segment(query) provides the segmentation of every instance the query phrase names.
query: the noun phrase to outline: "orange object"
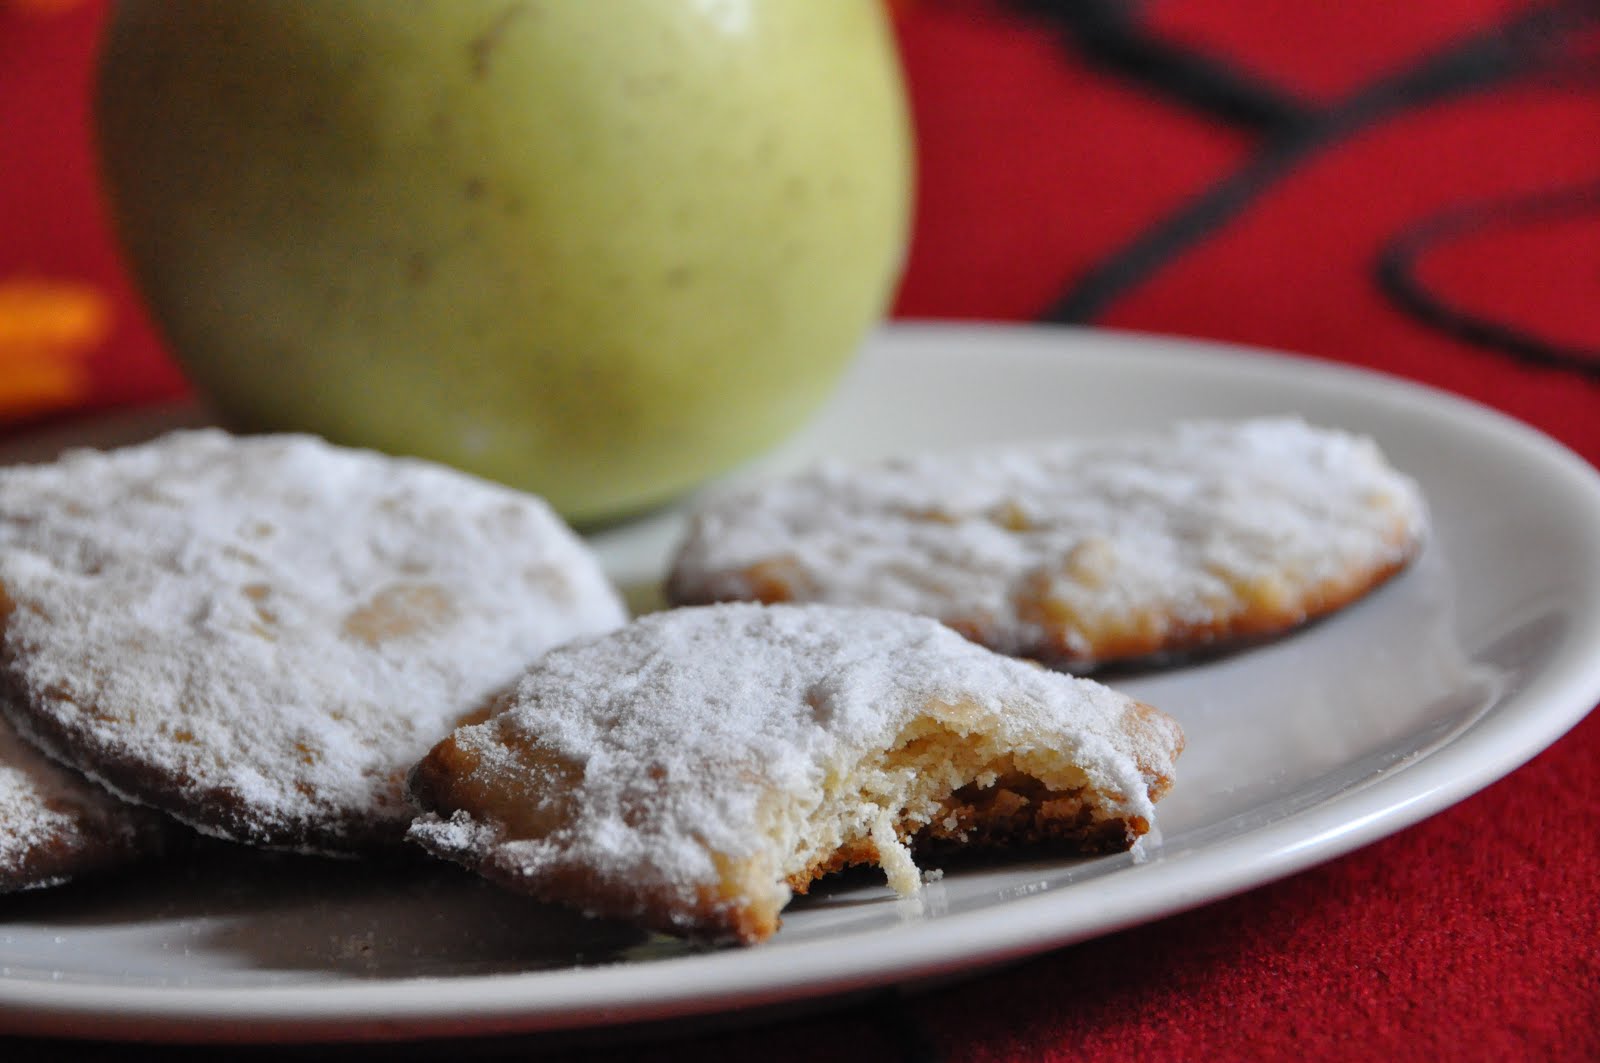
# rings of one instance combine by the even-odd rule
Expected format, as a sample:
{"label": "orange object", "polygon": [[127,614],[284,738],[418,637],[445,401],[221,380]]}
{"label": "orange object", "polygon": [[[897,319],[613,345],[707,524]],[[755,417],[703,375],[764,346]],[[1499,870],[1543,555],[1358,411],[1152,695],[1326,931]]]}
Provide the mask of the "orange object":
{"label": "orange object", "polygon": [[109,335],[112,317],[108,300],[97,288],[77,282],[16,277],[0,279],[0,419],[21,418],[81,403],[90,393],[91,381],[85,357]]}

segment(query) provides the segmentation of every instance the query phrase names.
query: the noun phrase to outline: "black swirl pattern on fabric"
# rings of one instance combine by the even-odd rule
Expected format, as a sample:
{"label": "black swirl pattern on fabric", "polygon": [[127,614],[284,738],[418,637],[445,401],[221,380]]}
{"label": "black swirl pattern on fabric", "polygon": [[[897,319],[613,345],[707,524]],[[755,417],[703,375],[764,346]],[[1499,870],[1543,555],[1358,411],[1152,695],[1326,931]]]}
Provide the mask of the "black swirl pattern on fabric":
{"label": "black swirl pattern on fabric", "polygon": [[[1143,24],[1139,5],[1125,0],[1012,0],[1027,16],[1051,23],[1075,57],[1216,121],[1258,136],[1257,146],[1236,169],[1190,198],[1077,277],[1042,317],[1058,323],[1092,323],[1120,298],[1244,213],[1259,197],[1309,158],[1380,122],[1463,94],[1489,91],[1526,78],[1563,78],[1580,91],[1596,89],[1592,57],[1585,58],[1579,37],[1600,27],[1600,0],[1557,0],[1524,9],[1489,29],[1456,40],[1326,105],[1312,104],[1212,57],[1155,37]],[[1564,346],[1512,324],[1493,320],[1427,290],[1415,274],[1418,258],[1433,246],[1475,230],[1542,220],[1553,212],[1600,211],[1599,183],[1579,189],[1556,189],[1536,197],[1452,208],[1394,235],[1373,267],[1377,284],[1400,310],[1453,336],[1546,365],[1591,374],[1600,373],[1600,352]]]}
{"label": "black swirl pattern on fabric", "polygon": [[1474,345],[1503,350],[1540,365],[1578,372],[1600,379],[1600,348],[1577,346],[1542,336],[1531,326],[1499,319],[1452,301],[1447,295],[1432,289],[1419,277],[1418,263],[1430,251],[1453,241],[1487,232],[1575,218],[1591,218],[1600,223],[1600,181],[1513,198],[1501,199],[1451,208],[1419,222],[1388,240],[1377,263],[1380,288],[1397,306],[1438,329]]}

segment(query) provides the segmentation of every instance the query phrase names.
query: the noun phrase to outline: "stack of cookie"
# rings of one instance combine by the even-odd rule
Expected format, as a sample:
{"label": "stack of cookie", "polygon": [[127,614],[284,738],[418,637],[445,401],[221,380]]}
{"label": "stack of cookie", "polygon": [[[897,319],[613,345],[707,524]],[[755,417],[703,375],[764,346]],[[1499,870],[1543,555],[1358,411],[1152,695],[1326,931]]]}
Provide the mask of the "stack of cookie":
{"label": "stack of cookie", "polygon": [[630,623],[593,554],[540,500],[425,463],[336,448],[310,438],[181,433],[142,446],[0,471],[0,706],[18,733],[0,729],[0,891],[51,883],[158,852],[181,828],[268,848],[359,855],[412,841],[519,891],[670,932],[751,943],[772,935],[787,899],[830,871],[855,863],[878,863],[899,892],[915,892],[925,854],[1046,844],[1088,853],[1126,849],[1150,828],[1184,740],[1172,718],[1069,671],[1225,647],[1287,631],[1372,589],[1414,557],[1426,524],[1419,493],[1364,439],[1277,420],[1188,426],[1160,438],[1040,446],[849,468],[837,465],[727,493],[697,512],[668,584],[677,608]]}
{"label": "stack of cookie", "polygon": [[[484,714],[530,662],[559,642],[616,628],[626,619],[622,603],[586,546],[539,500],[429,464],[336,448],[307,437],[240,438],[216,430],[184,433],[114,452],[74,451],[54,464],[7,469],[0,477],[0,591],[5,625],[0,657],[0,694],[12,723],[30,743],[83,777],[72,781],[30,759],[7,756],[7,810],[25,820],[28,800],[63,823],[60,833],[41,832],[2,873],[16,883],[22,866],[39,865],[41,882],[105,864],[111,854],[89,837],[117,838],[122,856],[159,841],[146,807],[207,834],[254,845],[323,853],[359,853],[400,843],[414,814],[403,789],[407,770],[458,722]],[[95,786],[130,802],[119,813]]]}

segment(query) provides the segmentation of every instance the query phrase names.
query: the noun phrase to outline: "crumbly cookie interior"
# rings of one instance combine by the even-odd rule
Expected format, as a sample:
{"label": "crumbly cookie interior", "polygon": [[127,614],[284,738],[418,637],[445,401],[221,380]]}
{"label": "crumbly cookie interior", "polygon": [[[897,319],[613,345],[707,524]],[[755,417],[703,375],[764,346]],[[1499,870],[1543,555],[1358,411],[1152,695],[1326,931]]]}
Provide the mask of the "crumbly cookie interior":
{"label": "crumbly cookie interior", "polygon": [[891,887],[904,896],[915,892],[921,879],[914,852],[961,846],[1000,848],[1048,841],[1071,844],[1089,852],[1123,850],[1150,827],[1143,817],[1109,814],[1086,774],[1065,756],[1043,749],[1015,752],[986,734],[958,731],[934,714],[919,718],[902,732],[891,748],[827,779],[821,803],[782,833],[792,839],[782,871],[789,888],[803,894],[816,878],[850,865],[868,863],[882,867]]}

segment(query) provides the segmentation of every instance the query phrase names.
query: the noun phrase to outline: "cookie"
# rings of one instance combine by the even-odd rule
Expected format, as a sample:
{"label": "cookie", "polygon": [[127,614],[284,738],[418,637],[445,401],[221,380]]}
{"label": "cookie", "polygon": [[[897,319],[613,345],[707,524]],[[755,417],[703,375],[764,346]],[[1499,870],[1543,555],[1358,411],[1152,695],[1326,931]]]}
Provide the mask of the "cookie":
{"label": "cookie", "polygon": [[30,740],[124,798],[160,808],[205,833],[261,846],[346,853],[398,843],[412,817],[403,792],[405,771],[462,718],[481,708],[543,651],[571,637],[607,630],[625,621],[623,606],[590,552],[540,500],[432,464],[340,448],[303,436],[235,437],[211,430],[173,434],[151,443],[110,452],[74,451],[53,464],[0,469],[0,683],[15,724]]}
{"label": "cookie", "polygon": [[667,932],[750,943],[770,937],[790,896],[830,871],[858,863],[878,864],[901,894],[921,885],[913,852],[953,847],[997,849],[1042,842],[1092,853],[1126,849],[1152,825],[1155,801],[1168,789],[1183,738],[1174,720],[1103,686],[992,653],[927,618],[873,609],[732,604],[654,613],[611,635],[574,642],[547,655],[522,679],[510,708],[485,722],[459,729],[433,749],[411,775],[412,794],[425,811],[410,831],[414,841],[515,890]]}
{"label": "cookie", "polygon": [[801,474],[730,490],[696,512],[669,579],[668,599],[680,605],[724,600],[795,601],[887,607],[935,617],[982,645],[1073,672],[1224,648],[1286,632],[1358,599],[1407,565],[1420,548],[1427,524],[1418,486],[1389,466],[1373,441],[1286,418],[1186,424],[1166,433],[1105,440],[1037,443],[949,456],[921,456],[861,465],[826,463]]}
{"label": "cookie", "polygon": [[4,719],[0,717],[0,893],[57,885],[72,879],[117,868],[163,852],[173,834],[170,822],[158,812],[124,803],[33,749]]}

